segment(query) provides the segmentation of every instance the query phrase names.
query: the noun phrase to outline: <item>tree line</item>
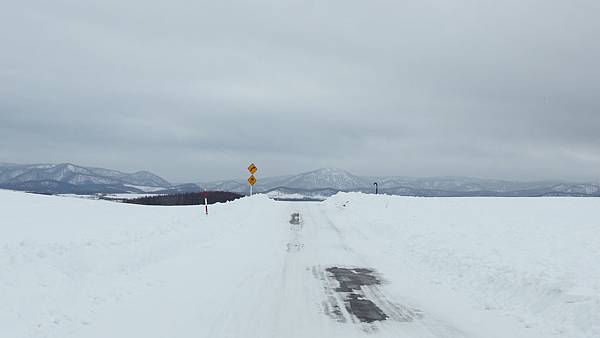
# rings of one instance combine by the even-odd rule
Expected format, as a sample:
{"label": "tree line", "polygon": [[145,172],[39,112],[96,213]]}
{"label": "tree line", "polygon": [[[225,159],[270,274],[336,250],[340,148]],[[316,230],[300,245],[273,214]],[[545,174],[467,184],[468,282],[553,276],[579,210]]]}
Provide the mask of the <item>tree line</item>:
{"label": "tree line", "polygon": [[123,200],[126,203],[146,205],[167,206],[198,205],[203,205],[205,197],[208,199],[208,204],[221,203],[235,200],[243,197],[243,195],[231,192],[217,191],[209,191],[207,192],[198,192],[173,194],[148,196]]}

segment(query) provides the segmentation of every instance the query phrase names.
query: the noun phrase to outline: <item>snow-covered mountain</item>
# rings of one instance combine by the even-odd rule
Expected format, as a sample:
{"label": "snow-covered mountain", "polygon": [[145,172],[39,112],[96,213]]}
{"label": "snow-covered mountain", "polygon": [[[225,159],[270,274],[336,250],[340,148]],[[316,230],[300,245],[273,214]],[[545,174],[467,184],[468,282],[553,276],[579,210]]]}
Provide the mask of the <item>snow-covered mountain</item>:
{"label": "snow-covered mountain", "polygon": [[288,178],[283,185],[288,188],[311,189],[320,189],[329,188],[344,191],[368,186],[370,183],[363,178],[352,174],[344,170],[333,168],[325,168],[296,175]]}
{"label": "snow-covered mountain", "polygon": [[[290,176],[270,177],[264,178],[258,177],[258,181],[254,188],[254,192],[263,192],[278,198],[295,198],[302,197],[311,198],[329,196],[341,191],[374,192],[374,183],[377,182],[381,193],[393,195],[420,196],[600,196],[600,184],[592,183],[574,183],[558,181],[525,182],[502,180],[483,179],[464,177],[428,177],[424,178],[396,176],[383,177],[354,175],[344,170],[331,168],[325,168]],[[207,190],[225,190],[243,193],[248,193],[248,185],[244,179],[203,183],[199,184]]]}
{"label": "snow-covered mountain", "polygon": [[114,179],[124,181],[130,184],[138,186],[155,187],[169,188],[172,185],[169,182],[159,176],[148,171],[138,171],[134,173],[124,173],[117,171],[108,169],[100,168],[87,168],[91,171],[98,175],[106,177],[110,177]]}
{"label": "snow-covered mountain", "polygon": [[160,177],[147,171],[141,171],[133,173],[124,173],[119,171],[101,168],[85,167],[68,163],[56,164],[15,164],[1,163],[0,168],[0,187],[17,190],[22,190],[47,193],[72,193],[117,192],[142,192],[146,190],[167,189],[172,188],[172,184]]}
{"label": "snow-covered mountain", "polygon": [[[365,178],[354,175],[342,169],[329,168],[320,169],[295,175],[273,177],[259,178],[254,188],[256,192],[265,192],[280,188],[284,188],[294,190],[322,190],[327,189],[335,191],[348,191],[370,186],[368,182]],[[212,182],[198,183],[207,190],[226,190],[238,192],[246,192],[248,189],[248,184],[243,178],[236,180],[225,180]]]}
{"label": "snow-covered mountain", "polygon": [[[294,175],[271,177],[259,177],[253,190],[258,193],[266,193],[272,197],[282,199],[322,199],[340,192],[374,192],[374,182],[378,183],[380,193],[393,195],[416,196],[600,196],[600,184],[596,183],[554,181],[526,182],[458,177],[428,177],[424,178],[399,176],[378,177],[374,176],[358,176],[344,170],[335,168],[324,168]],[[104,193],[169,193],[194,192],[203,190],[236,192],[245,194],[249,192],[248,184],[244,178],[203,183],[174,185],[162,178],[148,171],[139,171],[131,174],[109,169],[80,166],[68,163],[58,164],[38,164],[28,165],[5,163],[0,163],[0,188],[52,194],[67,193],[83,194]]]}

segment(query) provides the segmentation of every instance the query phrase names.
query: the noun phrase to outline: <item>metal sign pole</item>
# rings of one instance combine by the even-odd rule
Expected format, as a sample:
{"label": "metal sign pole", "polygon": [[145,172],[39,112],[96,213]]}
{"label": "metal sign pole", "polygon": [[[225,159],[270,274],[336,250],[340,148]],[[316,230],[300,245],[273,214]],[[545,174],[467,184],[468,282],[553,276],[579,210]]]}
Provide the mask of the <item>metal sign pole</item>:
{"label": "metal sign pole", "polygon": [[251,175],[247,180],[250,186],[250,196],[254,195],[253,194],[253,186],[256,182],[256,177],[255,179],[254,174],[257,170],[257,168],[255,164],[253,163],[252,162],[248,168],[247,168]]}

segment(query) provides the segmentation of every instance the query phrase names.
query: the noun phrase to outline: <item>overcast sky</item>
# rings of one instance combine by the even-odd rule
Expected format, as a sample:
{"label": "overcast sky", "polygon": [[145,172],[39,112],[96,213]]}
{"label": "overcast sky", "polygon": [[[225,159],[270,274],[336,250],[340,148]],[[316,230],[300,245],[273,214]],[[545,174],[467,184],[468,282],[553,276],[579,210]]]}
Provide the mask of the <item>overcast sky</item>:
{"label": "overcast sky", "polygon": [[258,176],[289,174],[324,167],[340,167],[356,174],[425,176],[456,175],[530,180],[545,179],[600,180],[600,1],[568,0],[436,1],[424,0],[339,0],[321,1],[257,0],[181,1],[116,0],[56,1],[10,1],[3,4],[0,14],[0,162],[66,162],[131,171],[147,169],[174,181],[202,181],[246,176],[245,168],[251,160],[259,166]]}

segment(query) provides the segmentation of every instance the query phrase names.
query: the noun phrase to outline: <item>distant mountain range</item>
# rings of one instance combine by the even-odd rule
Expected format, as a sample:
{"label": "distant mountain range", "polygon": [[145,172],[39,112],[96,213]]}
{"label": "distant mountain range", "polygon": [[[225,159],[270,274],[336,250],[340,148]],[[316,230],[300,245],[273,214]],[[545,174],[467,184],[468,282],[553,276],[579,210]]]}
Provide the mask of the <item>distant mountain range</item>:
{"label": "distant mountain range", "polygon": [[[325,168],[295,175],[259,178],[253,190],[258,193],[265,193],[274,198],[287,199],[322,199],[341,191],[374,192],[374,182],[378,183],[380,193],[396,195],[415,196],[442,196],[446,197],[477,196],[512,196],[516,197],[535,196],[600,196],[600,184],[592,182],[580,183],[557,181],[523,182],[462,177],[438,177],[420,178],[397,176],[382,177],[356,176],[342,169]],[[0,188],[50,194],[79,194],[152,193],[161,194],[209,190],[230,191],[244,194],[248,193],[248,185],[245,179],[229,180],[175,185],[149,171],[140,171],[133,173],[126,173],[114,170],[91,167],[85,167],[67,163],[59,164],[37,164],[29,165],[0,163]]]}
{"label": "distant mountain range", "polygon": [[[442,196],[446,197],[477,196],[512,196],[517,197],[524,196],[600,196],[600,183],[577,183],[557,181],[523,182],[462,177],[435,177],[421,178],[397,176],[382,177],[366,176],[356,176],[342,169],[325,168],[296,175],[264,178],[258,177],[258,181],[254,188],[254,192],[261,192],[277,198],[291,199],[304,197],[311,198],[325,198],[341,191],[356,191],[370,193],[375,191],[374,182],[378,183],[380,193],[395,195],[416,196]],[[245,179],[198,183],[207,190],[223,190],[244,193],[248,193],[248,186]]]}
{"label": "distant mountain range", "polygon": [[101,168],[78,166],[70,163],[56,164],[32,164],[26,165],[20,164],[0,163],[0,188],[41,193],[56,194],[84,194],[107,193],[142,193],[147,192],[166,193],[192,189],[197,192],[200,188],[195,185],[174,186],[164,179],[148,171],[140,171],[133,173],[124,173],[119,171]]}

